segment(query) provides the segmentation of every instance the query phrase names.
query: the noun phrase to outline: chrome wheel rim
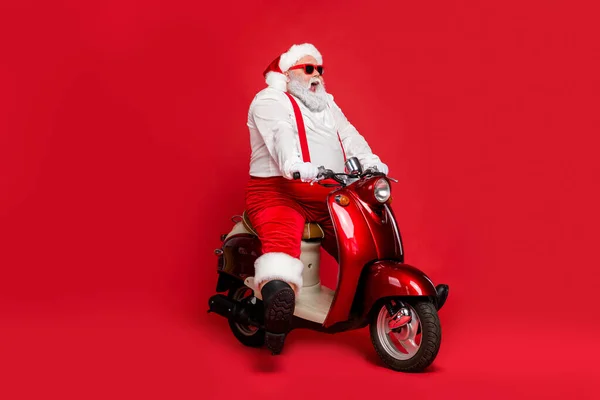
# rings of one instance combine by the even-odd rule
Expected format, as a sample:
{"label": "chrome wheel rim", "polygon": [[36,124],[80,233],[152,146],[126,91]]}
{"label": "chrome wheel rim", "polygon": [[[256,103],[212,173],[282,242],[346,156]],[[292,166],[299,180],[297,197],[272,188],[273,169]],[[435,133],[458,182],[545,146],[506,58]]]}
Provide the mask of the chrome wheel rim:
{"label": "chrome wheel rim", "polygon": [[[247,287],[242,287],[237,289],[233,296],[234,300],[242,302],[247,299],[252,297],[253,293],[251,289]],[[234,324],[239,331],[241,333],[246,336],[252,336],[258,332],[258,328],[254,326],[243,324],[237,323],[239,322],[234,322]]]}
{"label": "chrome wheel rim", "polygon": [[392,330],[388,327],[392,317],[388,312],[386,307],[382,306],[379,312],[377,320],[377,332],[379,340],[382,346],[389,355],[399,360],[407,360],[415,356],[421,345],[421,337],[422,329],[420,320],[416,312],[410,305],[406,305],[411,317],[411,322],[400,328]]}

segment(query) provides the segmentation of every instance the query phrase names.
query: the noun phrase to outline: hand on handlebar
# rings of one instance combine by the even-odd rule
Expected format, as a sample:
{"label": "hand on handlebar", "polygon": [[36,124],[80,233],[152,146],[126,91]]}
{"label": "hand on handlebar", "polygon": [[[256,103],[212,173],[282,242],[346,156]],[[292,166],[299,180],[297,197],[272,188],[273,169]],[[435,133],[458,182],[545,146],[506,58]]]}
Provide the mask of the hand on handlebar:
{"label": "hand on handlebar", "polygon": [[298,163],[293,166],[291,170],[295,170],[293,173],[293,179],[299,179],[303,182],[308,182],[312,181],[317,177],[319,173],[319,169],[313,164],[309,162],[302,163]]}
{"label": "hand on handlebar", "polygon": [[389,171],[389,169],[387,165],[381,162],[377,162],[372,165],[367,166],[367,170],[374,170],[377,172],[384,173],[382,174],[387,175]]}
{"label": "hand on handlebar", "polygon": [[332,171],[325,169],[323,165],[317,168],[312,164],[307,162],[303,164],[297,164],[293,167],[298,170],[293,173],[293,180],[301,180],[304,182],[310,182],[311,185],[329,176],[332,172]]}
{"label": "hand on handlebar", "polygon": [[[375,175],[385,175],[387,172],[387,166],[384,164],[371,166],[361,174],[336,173],[329,169],[324,168],[324,165],[317,168],[311,163],[305,163],[303,164],[296,164],[294,167],[299,170],[293,173],[293,180],[302,179],[303,182],[309,182],[313,184],[320,181],[330,179],[344,186],[348,184],[353,179],[360,178],[358,177],[372,174]],[[386,172],[379,171],[378,167],[382,168]],[[388,177],[388,179],[397,182],[395,179]],[[304,171],[305,175],[301,175]]]}

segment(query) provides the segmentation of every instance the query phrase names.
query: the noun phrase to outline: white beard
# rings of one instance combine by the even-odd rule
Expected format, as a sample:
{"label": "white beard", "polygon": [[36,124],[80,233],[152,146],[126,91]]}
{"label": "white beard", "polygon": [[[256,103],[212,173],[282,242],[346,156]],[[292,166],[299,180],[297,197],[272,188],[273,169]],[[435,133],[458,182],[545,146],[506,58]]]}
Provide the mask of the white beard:
{"label": "white beard", "polygon": [[[308,109],[314,112],[319,112],[324,110],[327,106],[328,97],[324,85],[317,77],[313,77],[308,84],[305,83],[301,80],[290,75],[290,81],[288,84],[288,91],[302,101]],[[312,82],[318,82],[315,92],[310,90]]]}

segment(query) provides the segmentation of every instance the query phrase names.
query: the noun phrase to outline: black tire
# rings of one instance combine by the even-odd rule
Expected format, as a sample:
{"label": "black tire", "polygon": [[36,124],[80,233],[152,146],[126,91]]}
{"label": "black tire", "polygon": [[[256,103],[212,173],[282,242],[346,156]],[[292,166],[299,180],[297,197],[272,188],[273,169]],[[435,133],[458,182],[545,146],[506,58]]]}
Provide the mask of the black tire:
{"label": "black tire", "polygon": [[[435,305],[427,300],[402,300],[414,317],[410,326],[400,328],[406,331],[399,330],[395,339],[386,334],[384,327],[389,316],[385,303],[380,303],[373,312],[369,328],[372,343],[379,357],[387,367],[395,371],[408,372],[421,372],[432,364],[439,351],[442,337],[441,326]],[[415,349],[418,335],[420,335],[417,351],[413,354],[401,345],[400,348],[392,343],[399,336],[408,340],[401,343],[411,344],[412,352]],[[416,336],[409,343],[412,333]]]}
{"label": "black tire", "polygon": [[[265,342],[265,331],[256,327],[241,324],[230,319],[228,321],[230,329],[236,338],[245,346],[258,348],[263,346]],[[252,297],[252,290],[243,285],[242,286],[231,288],[228,293],[228,297],[235,300],[242,301],[248,298],[248,294]]]}

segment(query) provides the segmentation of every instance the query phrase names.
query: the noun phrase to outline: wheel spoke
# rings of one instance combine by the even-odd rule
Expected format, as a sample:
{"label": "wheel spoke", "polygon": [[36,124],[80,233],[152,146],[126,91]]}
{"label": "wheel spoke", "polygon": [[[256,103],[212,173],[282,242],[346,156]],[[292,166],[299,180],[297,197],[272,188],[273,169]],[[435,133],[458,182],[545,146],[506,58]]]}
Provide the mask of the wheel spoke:
{"label": "wheel spoke", "polygon": [[388,336],[390,343],[391,346],[396,350],[404,354],[408,354],[405,348],[403,347],[402,343],[399,339],[397,334],[393,332],[391,332]]}
{"label": "wheel spoke", "polygon": [[411,336],[414,336],[416,333],[418,329],[419,325],[419,320],[415,313],[411,311],[411,316],[412,318],[409,324],[408,323],[408,327],[411,333]]}
{"label": "wheel spoke", "polygon": [[410,339],[400,342],[403,348],[410,354],[414,354],[418,351],[419,347],[420,346],[416,344],[414,339]]}

